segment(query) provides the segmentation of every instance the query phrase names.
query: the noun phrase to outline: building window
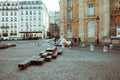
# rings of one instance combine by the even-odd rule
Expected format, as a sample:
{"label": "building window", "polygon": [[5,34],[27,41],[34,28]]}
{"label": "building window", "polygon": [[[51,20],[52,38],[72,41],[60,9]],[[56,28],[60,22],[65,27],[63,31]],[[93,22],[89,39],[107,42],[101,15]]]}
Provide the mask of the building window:
{"label": "building window", "polygon": [[30,15],[32,15],[32,11],[30,11]]}
{"label": "building window", "polygon": [[90,4],[88,4],[88,15],[94,15],[94,4],[92,3]]}
{"label": "building window", "polygon": [[23,21],[23,18],[21,18],[21,21]]}
{"label": "building window", "polygon": [[34,15],[34,20],[36,20],[36,17]]}
{"label": "building window", "polygon": [[40,9],[38,13],[40,16],[41,12]]}
{"label": "building window", "polygon": [[14,18],[16,22],[17,20],[16,16],[15,18]]}
{"label": "building window", "polygon": [[68,0],[67,2],[67,6],[70,7],[72,7],[72,0]]}
{"label": "building window", "polygon": [[8,21],[8,18],[6,16],[6,21]]}
{"label": "building window", "polygon": [[67,36],[68,38],[72,38],[73,34],[72,33],[72,28],[71,24],[68,24],[67,27]]}
{"label": "building window", "polygon": [[15,17],[17,15],[15,11],[14,13]]}
{"label": "building window", "polygon": [[68,20],[72,20],[72,11],[70,9],[67,13],[67,18]]}
{"label": "building window", "polygon": [[13,21],[13,18],[11,16],[11,21]]}
{"label": "building window", "polygon": [[95,37],[95,22],[91,21],[89,22],[88,23],[88,37],[90,38],[91,37]]}
{"label": "building window", "polygon": [[23,9],[23,6],[21,6],[21,9]]}
{"label": "building window", "polygon": [[26,11],[26,15],[28,15],[28,11]]}
{"label": "building window", "polygon": [[8,13],[6,11],[6,16],[8,16]]}
{"label": "building window", "polygon": [[4,16],[4,12],[2,12],[2,16]]}
{"label": "building window", "polygon": [[21,11],[21,15],[23,15],[23,11]]}
{"label": "building window", "polygon": [[36,11],[34,11],[34,15],[36,15]]}
{"label": "building window", "polygon": [[11,12],[11,17],[13,14],[13,12]]}
{"label": "building window", "polygon": [[4,18],[2,16],[2,21],[4,21]]}

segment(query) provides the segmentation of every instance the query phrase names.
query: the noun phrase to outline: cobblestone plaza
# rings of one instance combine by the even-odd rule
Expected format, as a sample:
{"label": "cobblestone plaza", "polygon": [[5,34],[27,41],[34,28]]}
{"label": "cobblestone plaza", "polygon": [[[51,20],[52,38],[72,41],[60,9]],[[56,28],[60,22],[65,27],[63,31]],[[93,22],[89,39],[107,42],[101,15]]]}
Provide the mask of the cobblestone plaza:
{"label": "cobblestone plaza", "polygon": [[48,47],[48,43],[44,42],[44,44],[42,40],[36,41],[3,41],[0,43],[15,43],[18,45],[15,47],[11,47],[7,49],[1,49],[0,52],[0,80],[120,80],[120,51],[115,50],[111,50],[107,53],[103,53],[102,51],[102,47],[95,47],[95,51],[94,52],[90,52],[89,50],[89,46],[84,48],[77,49],[73,49],[66,47],[63,50],[63,54],[59,56],[55,59],[49,62],[45,62],[43,65],[33,66],[33,65],[29,67],[24,70],[19,70],[18,66],[18,62],[19,63],[35,55],[39,54],[39,52],[51,46],[50,44]]}

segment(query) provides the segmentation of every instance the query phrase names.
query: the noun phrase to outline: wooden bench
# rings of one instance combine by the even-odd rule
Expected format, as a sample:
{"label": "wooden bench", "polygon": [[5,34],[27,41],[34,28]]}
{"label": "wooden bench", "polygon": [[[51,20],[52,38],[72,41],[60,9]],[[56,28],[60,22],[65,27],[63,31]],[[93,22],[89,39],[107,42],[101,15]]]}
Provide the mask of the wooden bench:
{"label": "wooden bench", "polygon": [[28,67],[31,63],[31,61],[30,60],[26,60],[23,62],[18,64],[18,66],[20,69],[24,69]]}
{"label": "wooden bench", "polygon": [[56,51],[52,56],[52,60],[53,59],[57,58],[58,54]]}
{"label": "wooden bench", "polygon": [[52,55],[51,57],[50,55],[46,57],[45,60],[46,61],[51,61],[52,59]]}
{"label": "wooden bench", "polygon": [[53,52],[48,52],[48,55],[53,55]]}
{"label": "wooden bench", "polygon": [[55,53],[55,52],[57,49],[57,47],[52,47],[54,48],[50,48],[46,49],[46,52],[51,52]]}
{"label": "wooden bench", "polygon": [[39,55],[40,55],[46,52],[45,50],[44,50],[40,52]]}
{"label": "wooden bench", "polygon": [[41,58],[46,58],[48,54],[48,52],[44,52],[46,53],[41,54]]}
{"label": "wooden bench", "polygon": [[64,52],[62,51],[64,50],[60,49],[59,48],[58,55],[60,55]]}
{"label": "wooden bench", "polygon": [[44,63],[45,59],[46,58],[37,58],[32,60],[31,61],[31,65],[42,65]]}

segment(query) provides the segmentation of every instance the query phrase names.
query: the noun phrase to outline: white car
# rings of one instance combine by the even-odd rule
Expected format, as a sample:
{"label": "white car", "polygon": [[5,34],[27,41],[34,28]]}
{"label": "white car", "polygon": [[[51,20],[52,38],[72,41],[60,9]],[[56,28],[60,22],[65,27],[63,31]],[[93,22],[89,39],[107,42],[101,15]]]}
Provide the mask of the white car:
{"label": "white car", "polygon": [[58,39],[55,43],[56,46],[62,46],[64,43],[65,41],[69,47],[70,43],[71,45],[71,41],[67,41],[66,39]]}

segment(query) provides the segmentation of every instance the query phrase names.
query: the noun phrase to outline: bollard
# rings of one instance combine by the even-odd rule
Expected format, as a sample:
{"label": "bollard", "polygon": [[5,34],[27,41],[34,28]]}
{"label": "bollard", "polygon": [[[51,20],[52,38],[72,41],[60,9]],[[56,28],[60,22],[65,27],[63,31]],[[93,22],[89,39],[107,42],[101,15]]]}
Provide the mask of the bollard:
{"label": "bollard", "polygon": [[91,42],[90,47],[90,51],[94,51],[94,46]]}
{"label": "bollard", "polygon": [[64,48],[64,44],[62,42],[62,48]]}
{"label": "bollard", "polygon": [[84,44],[83,42],[82,47],[85,47],[85,43]]}
{"label": "bollard", "polygon": [[108,47],[107,46],[103,46],[103,52],[108,52]]}
{"label": "bollard", "polygon": [[111,43],[109,46],[109,49],[113,49],[113,45]]}

